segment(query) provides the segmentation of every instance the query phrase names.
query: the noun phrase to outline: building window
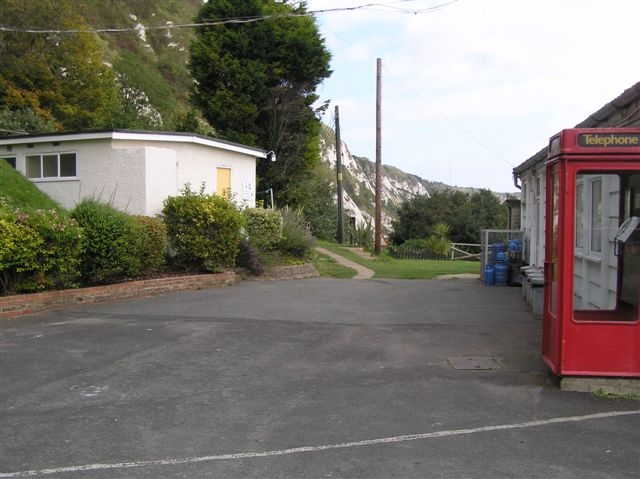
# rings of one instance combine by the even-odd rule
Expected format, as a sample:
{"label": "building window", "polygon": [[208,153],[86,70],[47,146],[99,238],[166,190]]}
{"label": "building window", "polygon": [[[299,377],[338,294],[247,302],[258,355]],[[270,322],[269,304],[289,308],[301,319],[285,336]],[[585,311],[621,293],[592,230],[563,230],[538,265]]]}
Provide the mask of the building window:
{"label": "building window", "polygon": [[604,211],[606,198],[603,198],[603,175],[590,175],[578,174],[576,178],[575,201],[575,245],[576,249],[588,254],[594,254],[598,257],[603,251],[603,238],[606,238],[605,233],[605,223],[608,219]]}
{"label": "building window", "polygon": [[2,159],[6,161],[12,168],[16,169],[16,157],[3,157]]}
{"label": "building window", "polygon": [[31,179],[44,179],[67,178],[73,178],[77,176],[77,162],[75,153],[51,153],[39,155],[26,155],[26,176]]}

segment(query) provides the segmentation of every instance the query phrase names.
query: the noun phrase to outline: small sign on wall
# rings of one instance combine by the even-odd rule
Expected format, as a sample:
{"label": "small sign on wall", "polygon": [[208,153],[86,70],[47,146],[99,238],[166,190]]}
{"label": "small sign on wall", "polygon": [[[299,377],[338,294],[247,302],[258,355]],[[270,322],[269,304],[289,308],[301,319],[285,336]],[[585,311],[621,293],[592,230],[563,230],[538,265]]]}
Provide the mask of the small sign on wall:
{"label": "small sign on wall", "polygon": [[252,182],[243,182],[243,200],[254,200],[255,196],[255,191],[254,186]]}

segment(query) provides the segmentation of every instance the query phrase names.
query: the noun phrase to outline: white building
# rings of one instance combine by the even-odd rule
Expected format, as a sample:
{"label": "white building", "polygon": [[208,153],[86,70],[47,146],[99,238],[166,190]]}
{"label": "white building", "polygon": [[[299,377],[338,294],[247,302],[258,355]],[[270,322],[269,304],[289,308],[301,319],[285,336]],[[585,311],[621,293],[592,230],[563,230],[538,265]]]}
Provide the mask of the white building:
{"label": "white building", "polygon": [[8,162],[63,207],[70,209],[84,198],[97,198],[131,214],[152,216],[161,212],[164,199],[178,194],[189,183],[192,190],[199,191],[203,184],[205,193],[218,194],[230,191],[233,201],[247,207],[255,207],[256,159],[267,158],[268,154],[260,149],[193,134],[166,132],[113,131],[0,137],[0,158]]}
{"label": "white building", "polygon": [[[513,172],[515,183],[521,187],[521,227],[524,231],[523,259],[525,263],[540,267],[544,265],[546,189],[545,170],[545,163],[547,156],[548,148],[546,146],[521,164],[514,168]],[[616,127],[631,127],[640,126],[640,82],[638,82],[602,108],[577,125],[576,128]],[[596,192],[589,185],[599,180],[592,178],[585,182],[582,192],[584,205],[593,203],[592,192]],[[550,132],[550,137],[557,132]],[[609,198],[610,203],[615,200]]]}

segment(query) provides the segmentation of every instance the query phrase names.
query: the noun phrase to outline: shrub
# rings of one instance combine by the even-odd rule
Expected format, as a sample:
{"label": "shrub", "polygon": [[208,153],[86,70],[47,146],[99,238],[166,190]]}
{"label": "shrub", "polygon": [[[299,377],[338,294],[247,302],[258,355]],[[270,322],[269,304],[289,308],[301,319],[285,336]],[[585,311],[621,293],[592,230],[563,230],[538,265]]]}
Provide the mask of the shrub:
{"label": "shrub", "polygon": [[44,241],[37,233],[26,225],[17,223],[12,218],[0,218],[0,290],[3,292],[17,290],[20,282],[21,273],[35,270],[38,266],[37,259],[37,251]]}
{"label": "shrub", "polygon": [[253,208],[247,208],[242,213],[246,220],[245,229],[249,243],[261,251],[267,251],[273,248],[280,240],[282,236],[282,218],[279,212],[273,209]]}
{"label": "shrub", "polygon": [[133,216],[134,220],[138,222],[143,228],[143,239],[140,252],[141,262],[141,274],[150,274],[160,269],[165,262],[166,257],[167,239],[167,229],[165,224],[162,219],[143,216]]}
{"label": "shrub", "polygon": [[299,258],[307,258],[310,256],[314,242],[309,227],[301,209],[294,210],[288,206],[280,210],[283,228],[281,240],[278,242],[277,249],[284,254]]}
{"label": "shrub", "polygon": [[72,210],[72,215],[83,229],[84,233],[84,239],[80,264],[81,275],[85,284],[95,284],[112,282],[125,277],[137,276],[141,272],[143,262],[141,257],[146,231],[144,227],[130,215],[116,209],[108,204],[100,202],[94,199],[85,199]]}
{"label": "shrub", "polygon": [[187,184],[179,196],[167,198],[164,202],[163,212],[168,235],[170,253],[176,264],[187,270],[217,272],[234,266],[239,247],[243,218],[241,214],[230,201],[220,196],[204,194],[203,189],[198,193],[193,192]]}
{"label": "shrub", "polygon": [[445,223],[437,223],[430,228],[431,235],[427,239],[427,249],[437,254],[446,255],[450,253],[451,249],[450,241],[448,237],[451,229],[449,225]]}
{"label": "shrub", "polygon": [[12,212],[5,209],[2,213],[0,220],[0,288],[4,291],[16,291],[29,292],[47,289],[77,287],[79,276],[79,258],[81,247],[81,230],[73,219],[55,210],[16,210]]}
{"label": "shrub", "polygon": [[416,238],[405,241],[402,245],[402,246],[408,249],[428,249],[428,243],[426,239],[419,239]]}
{"label": "shrub", "polygon": [[236,266],[247,269],[253,276],[261,276],[264,272],[264,267],[262,258],[259,251],[246,239],[242,239],[239,244],[239,250],[236,259]]}
{"label": "shrub", "polygon": [[374,229],[370,221],[366,221],[365,223],[354,227],[350,227],[351,242],[357,246],[361,246],[364,250],[371,251],[374,249]]}

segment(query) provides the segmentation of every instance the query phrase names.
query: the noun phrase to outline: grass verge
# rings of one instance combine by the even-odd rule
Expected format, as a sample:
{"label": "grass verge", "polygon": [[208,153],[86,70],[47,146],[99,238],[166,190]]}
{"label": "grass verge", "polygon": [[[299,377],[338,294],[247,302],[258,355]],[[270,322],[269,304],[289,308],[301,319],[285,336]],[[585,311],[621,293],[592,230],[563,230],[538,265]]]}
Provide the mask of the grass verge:
{"label": "grass verge", "polygon": [[314,256],[313,263],[315,267],[318,271],[321,277],[328,277],[340,279],[352,279],[357,273],[353,268],[347,267],[340,264],[330,257],[326,255],[317,252]]}
{"label": "grass verge", "polygon": [[432,279],[438,276],[453,274],[480,274],[480,262],[423,260],[395,259],[384,253],[379,257],[367,258],[356,252],[355,248],[330,242],[319,241],[318,245],[375,271],[374,278],[399,279]]}

